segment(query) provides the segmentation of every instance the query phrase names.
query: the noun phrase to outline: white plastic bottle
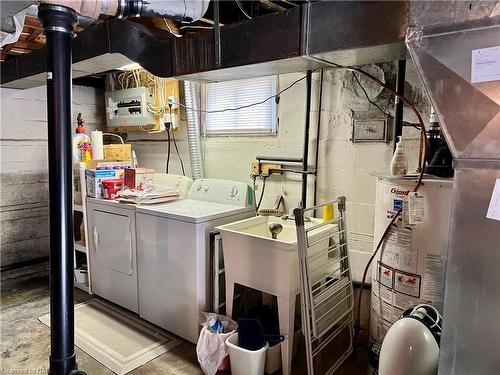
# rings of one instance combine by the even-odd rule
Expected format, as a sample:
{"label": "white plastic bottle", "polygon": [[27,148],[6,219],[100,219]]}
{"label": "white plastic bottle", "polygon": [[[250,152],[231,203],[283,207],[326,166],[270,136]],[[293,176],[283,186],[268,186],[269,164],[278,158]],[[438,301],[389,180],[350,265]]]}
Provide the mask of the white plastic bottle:
{"label": "white plastic bottle", "polygon": [[401,136],[398,136],[398,140],[394,154],[392,160],[391,159],[390,172],[391,176],[397,177],[406,176],[408,167],[406,156],[401,142]]}

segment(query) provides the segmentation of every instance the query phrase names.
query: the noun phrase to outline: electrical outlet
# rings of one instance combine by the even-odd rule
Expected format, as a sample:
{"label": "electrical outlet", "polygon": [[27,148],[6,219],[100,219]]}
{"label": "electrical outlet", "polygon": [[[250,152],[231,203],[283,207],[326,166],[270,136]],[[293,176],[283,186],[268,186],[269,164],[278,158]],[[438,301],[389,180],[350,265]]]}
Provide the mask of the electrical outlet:
{"label": "electrical outlet", "polygon": [[[281,169],[281,165],[280,164],[276,164],[264,163],[262,164],[261,165],[261,175],[264,176],[268,176],[272,174],[281,174],[281,172],[277,171],[275,171]],[[272,169],[272,173],[271,171]]]}
{"label": "electrical outlet", "polygon": [[251,167],[251,171],[252,175],[257,176],[261,175],[262,176],[267,177],[271,175],[272,174],[282,174],[282,172],[276,171],[282,168],[280,167],[283,167],[279,164],[263,163],[258,163],[260,162],[256,160],[252,162]]}
{"label": "electrical outlet", "polygon": [[171,109],[177,109],[178,107],[178,102],[177,97],[173,96],[168,96],[168,104]]}

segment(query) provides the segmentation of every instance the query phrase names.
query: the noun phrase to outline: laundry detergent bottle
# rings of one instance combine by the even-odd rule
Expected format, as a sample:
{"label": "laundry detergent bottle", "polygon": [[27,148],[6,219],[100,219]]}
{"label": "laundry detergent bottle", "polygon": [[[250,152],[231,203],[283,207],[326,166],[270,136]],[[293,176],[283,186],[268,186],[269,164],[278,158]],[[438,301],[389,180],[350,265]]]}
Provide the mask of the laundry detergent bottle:
{"label": "laundry detergent bottle", "polygon": [[81,113],[79,113],[77,119],[77,125],[75,133],[73,137],[73,165],[78,169],[80,161],[86,163],[91,159],[92,155],[91,142],[90,138],[85,133],[84,121],[82,118]]}
{"label": "laundry detergent bottle", "polygon": [[401,136],[398,136],[398,140],[394,154],[392,160],[391,159],[390,172],[391,176],[396,177],[401,177],[407,175],[408,166],[404,148],[402,145]]}

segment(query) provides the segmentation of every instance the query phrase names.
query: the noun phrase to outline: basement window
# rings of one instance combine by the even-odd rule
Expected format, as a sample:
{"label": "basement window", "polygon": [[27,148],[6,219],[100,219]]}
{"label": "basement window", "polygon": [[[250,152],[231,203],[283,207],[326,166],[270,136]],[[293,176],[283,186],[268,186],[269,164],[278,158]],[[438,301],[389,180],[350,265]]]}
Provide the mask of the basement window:
{"label": "basement window", "polygon": [[[224,135],[228,136],[235,135],[245,136],[268,135],[276,134],[277,125],[276,99],[272,96],[276,95],[277,81],[277,75],[257,78],[214,83],[209,83],[204,86],[203,102],[205,131],[207,135]],[[249,106],[256,103],[262,104]]]}

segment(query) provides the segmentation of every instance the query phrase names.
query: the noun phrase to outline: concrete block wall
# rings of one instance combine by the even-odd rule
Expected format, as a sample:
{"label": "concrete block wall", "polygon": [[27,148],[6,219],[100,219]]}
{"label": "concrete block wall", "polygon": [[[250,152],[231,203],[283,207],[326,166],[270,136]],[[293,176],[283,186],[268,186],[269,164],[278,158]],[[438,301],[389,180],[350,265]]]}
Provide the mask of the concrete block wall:
{"label": "concrete block wall", "polygon": [[[49,247],[48,201],[47,130],[46,86],[26,90],[0,89],[1,105],[0,146],[0,252],[1,266],[6,266],[47,256]],[[76,86],[73,90],[73,113],[74,123],[67,126],[76,125],[76,115],[81,111],[86,122],[87,131],[101,128],[104,123],[104,98],[102,90]]]}

